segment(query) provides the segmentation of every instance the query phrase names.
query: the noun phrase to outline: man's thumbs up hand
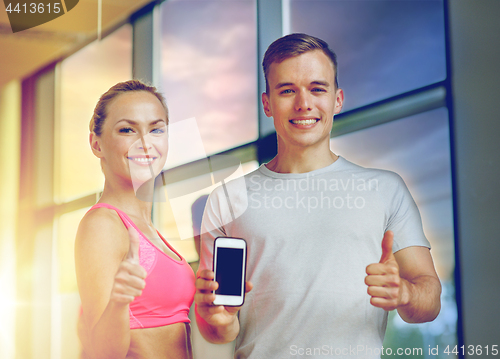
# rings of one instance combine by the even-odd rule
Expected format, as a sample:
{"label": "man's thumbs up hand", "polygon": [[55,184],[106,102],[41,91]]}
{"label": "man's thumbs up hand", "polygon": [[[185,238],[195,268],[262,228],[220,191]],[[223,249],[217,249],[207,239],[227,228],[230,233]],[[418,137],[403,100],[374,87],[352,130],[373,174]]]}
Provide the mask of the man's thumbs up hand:
{"label": "man's thumbs up hand", "polygon": [[386,231],[382,240],[382,254],[379,263],[386,263],[389,261],[394,260],[395,262],[395,259],[392,248],[393,246],[393,238],[394,236],[392,231]]}
{"label": "man's thumbs up hand", "polygon": [[393,231],[386,231],[382,240],[382,254],[379,263],[370,264],[366,268],[366,272],[365,283],[368,287],[367,293],[371,296],[370,303],[376,307],[389,311],[397,308],[401,301],[402,283],[399,272],[399,267],[394,255],[392,248],[393,244]]}

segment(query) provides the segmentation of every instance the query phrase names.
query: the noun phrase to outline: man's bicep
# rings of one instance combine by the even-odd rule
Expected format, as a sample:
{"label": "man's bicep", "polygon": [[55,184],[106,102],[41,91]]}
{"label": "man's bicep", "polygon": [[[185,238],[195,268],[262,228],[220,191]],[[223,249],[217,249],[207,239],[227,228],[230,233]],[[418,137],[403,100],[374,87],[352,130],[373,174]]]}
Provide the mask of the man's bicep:
{"label": "man's bicep", "polygon": [[398,251],[394,255],[399,266],[400,276],[406,280],[410,281],[420,276],[426,275],[438,278],[429,248],[421,246],[411,246]]}
{"label": "man's bicep", "polygon": [[391,200],[389,204],[389,218],[385,230],[391,230],[394,234],[394,243],[393,248],[396,253],[401,249],[413,247],[431,247],[425,236],[423,229],[422,221],[419,210],[409,190],[401,177],[397,175],[393,178],[397,180],[395,188],[394,196],[388,196]]}

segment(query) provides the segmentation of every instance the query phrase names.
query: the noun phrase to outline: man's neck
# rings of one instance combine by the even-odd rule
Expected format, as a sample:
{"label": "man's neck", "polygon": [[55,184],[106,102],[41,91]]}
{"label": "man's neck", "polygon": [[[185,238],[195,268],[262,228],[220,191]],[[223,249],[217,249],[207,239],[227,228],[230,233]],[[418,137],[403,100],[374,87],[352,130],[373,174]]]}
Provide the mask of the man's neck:
{"label": "man's neck", "polygon": [[279,173],[305,173],[326,167],[335,162],[339,158],[328,147],[324,146],[322,148],[302,147],[287,148],[278,144],[278,154],[265,166],[271,171]]}

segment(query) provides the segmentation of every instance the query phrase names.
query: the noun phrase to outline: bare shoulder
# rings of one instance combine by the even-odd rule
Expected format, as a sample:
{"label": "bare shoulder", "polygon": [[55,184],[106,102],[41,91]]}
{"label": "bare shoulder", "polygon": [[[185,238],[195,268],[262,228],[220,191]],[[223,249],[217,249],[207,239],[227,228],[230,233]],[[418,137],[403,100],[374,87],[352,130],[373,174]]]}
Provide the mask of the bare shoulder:
{"label": "bare shoulder", "polygon": [[87,328],[91,328],[98,322],[108,303],[114,280],[115,275],[128,250],[129,245],[128,232],[120,218],[114,210],[103,208],[96,208],[86,213],[79,225],[75,243],[75,262],[77,282],[83,310],[83,319]]}
{"label": "bare shoulder", "polygon": [[97,256],[110,256],[109,259],[113,258],[120,260],[125,256],[128,251],[129,242],[128,241],[128,233],[126,228],[118,215],[114,210],[106,208],[96,208],[86,213],[79,225],[76,238],[75,247],[76,256],[93,254]]}

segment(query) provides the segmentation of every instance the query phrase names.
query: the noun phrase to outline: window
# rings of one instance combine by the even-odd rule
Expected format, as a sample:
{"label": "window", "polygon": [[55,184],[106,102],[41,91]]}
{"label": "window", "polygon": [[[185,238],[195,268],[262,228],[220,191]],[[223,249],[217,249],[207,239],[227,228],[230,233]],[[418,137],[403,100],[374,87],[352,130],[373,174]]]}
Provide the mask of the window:
{"label": "window", "polygon": [[[243,174],[257,168],[257,150],[265,152],[266,148],[259,142],[258,118],[260,100],[256,85],[263,53],[258,55],[257,25],[261,34],[274,33],[277,24],[256,18],[256,0],[168,0],[160,5],[161,58],[161,82],[157,85],[166,97],[170,115],[170,149],[167,170],[182,174],[173,183],[175,188],[189,189],[189,194],[174,196],[169,186],[163,187],[167,201],[155,203],[153,219],[157,228],[188,261],[196,261],[198,257],[192,237],[192,219],[191,206],[196,199],[211,192],[212,186],[201,185],[195,168],[200,159],[221,152],[238,153]],[[32,284],[38,307],[34,310],[33,324],[26,324],[34,335],[30,339],[39,354],[54,350],[54,357],[76,357],[79,351],[75,332],[79,303],[74,274],[73,247],[78,222],[102,189],[104,182],[98,159],[91,153],[88,142],[88,125],[99,96],[117,82],[130,79],[132,74],[132,26],[127,24],[99,42],[92,43],[58,64],[56,74],[57,85],[54,156],[44,159],[42,150],[35,159],[43,165],[54,162],[54,182],[45,170],[41,179],[32,180],[41,192],[50,185],[56,192],[46,191],[48,200],[32,211],[47,216],[34,230],[32,267],[36,276]],[[337,120],[349,122],[362,106],[369,105],[360,112],[384,108],[382,118],[396,98],[408,100],[410,90],[421,89],[426,95],[428,88],[438,89],[446,79],[443,0],[410,1],[406,0],[282,0],[291,18],[284,18],[290,32],[305,32],[326,40],[337,53],[339,62],[339,82],[346,95],[344,110]],[[456,309],[453,278],[454,258],[448,117],[446,107],[436,109],[412,109],[413,117],[392,112],[391,122],[373,126],[372,120],[363,122],[367,128],[335,137],[331,141],[333,151],[360,165],[389,169],[403,176],[421,211],[425,232],[432,245],[432,253],[443,284],[442,310],[435,322],[415,326],[405,325],[394,312],[390,315],[384,348],[425,348],[429,345],[453,345],[456,341]],[[11,330],[13,319],[4,310],[1,314]],[[46,97],[52,97],[52,83],[43,87]],[[1,244],[11,252],[15,250],[4,240]],[[0,334],[0,343],[8,337],[3,330]],[[53,124],[52,113],[43,118]],[[8,294],[14,292],[14,285],[8,285]],[[403,101],[403,108],[414,106]],[[261,5],[271,3],[266,0],[259,0]]]}
{"label": "window", "polygon": [[[161,9],[161,27],[162,79],[161,88],[166,97],[172,123],[195,117],[206,154],[212,154],[253,141],[257,138],[257,73],[255,0],[223,1],[202,1],[179,0],[165,2]],[[198,159],[204,156],[197,151],[186,151],[176,158],[170,158],[169,162],[175,165]]]}
{"label": "window", "polygon": [[[434,261],[443,286],[441,313],[434,322],[417,325],[408,325],[394,312],[390,314],[384,348],[403,348],[426,348],[430,345],[455,345],[457,312],[454,294],[454,248],[448,115],[446,107],[430,111],[425,105],[418,108],[409,92],[418,89],[423,98],[430,98],[442,90],[443,82],[446,78],[446,62],[443,0],[415,1],[394,0],[360,1],[320,0],[289,0],[289,32],[304,32],[325,40],[336,53],[338,58],[338,81],[345,94],[343,113],[339,118],[339,128],[356,125],[356,109],[368,105],[367,111],[372,113],[364,115],[364,128],[332,139],[331,143],[332,151],[362,166],[392,170],[402,176],[419,207],[426,235],[431,243]],[[401,118],[404,111],[415,114],[408,117]],[[380,124],[372,127],[380,113]]]}
{"label": "window", "polygon": [[333,138],[331,139],[331,147],[333,152],[355,163],[363,166],[391,170],[402,176],[416,202],[422,217],[424,232],[432,247],[431,251],[443,288],[441,312],[435,321],[418,325],[408,325],[394,312],[390,314],[384,348],[392,348],[395,353],[398,348],[424,348],[456,344],[456,305],[454,297],[454,283],[453,278],[454,264],[454,251],[450,153],[448,115],[446,108],[441,108]]}
{"label": "window", "polygon": [[80,297],[78,291],[76,280],[74,253],[74,244],[79,223],[86,212],[90,208],[83,208],[60,216],[57,222],[56,242],[57,266],[55,270],[57,274],[58,280],[53,301],[57,303],[58,312],[55,316],[57,322],[53,323],[54,327],[59,329],[60,337],[59,342],[61,354],[61,358],[78,357],[80,348],[75,344],[79,342],[76,330],[78,320],[80,313]]}
{"label": "window", "polygon": [[0,88],[0,124],[2,128],[0,135],[0,196],[1,200],[0,205],[0,283],[2,283],[2,294],[0,298],[0,342],[0,358],[13,358],[15,353],[16,274],[16,234],[19,188],[20,153],[12,149],[20,148],[21,86],[19,81],[12,81]]}
{"label": "window", "polygon": [[337,54],[339,66],[338,77],[340,87],[344,89],[346,95],[344,111],[365,105],[443,80],[446,78],[443,0],[416,1],[394,0],[360,1],[356,0],[352,1],[290,0],[290,22],[291,32],[303,32],[324,39]]}
{"label": "window", "polygon": [[[193,240],[193,230],[194,232],[193,216],[198,216],[201,224],[201,218],[202,212],[192,214],[192,207],[193,203],[205,195],[209,195],[221,182],[206,186],[206,184],[211,182],[209,173],[205,173],[197,176],[193,176],[171,184],[165,187],[165,195],[171,197],[164,201],[155,203],[155,223],[158,229],[188,262],[198,261],[199,258]],[[239,168],[228,177],[224,179],[225,182],[250,172],[258,167],[257,161],[250,161],[241,164]],[[196,164],[194,163],[184,168],[183,172],[187,173],[191,172]]]}
{"label": "window", "polygon": [[102,191],[104,180],[98,159],[92,154],[88,140],[89,124],[96,104],[101,95],[116,83],[130,79],[132,71],[132,27],[127,24],[100,41],[94,42],[62,61],[59,65],[58,79],[60,112],[56,119],[55,133],[54,186],[54,201],[57,207],[54,222],[52,269],[52,308],[51,323],[53,335],[51,340],[52,346],[61,358],[79,357],[80,348],[76,330],[80,309],[80,300],[76,280],[74,257],[74,243],[79,222],[91,205],[87,201],[84,209],[78,201],[87,195],[91,195],[91,202],[98,199],[94,195]]}
{"label": "window", "polygon": [[56,129],[56,150],[55,173],[56,202],[64,202],[84,195],[101,191],[104,185],[104,178],[101,172],[99,161],[91,152],[88,139],[89,125],[95,106],[100,96],[116,83],[130,79],[132,71],[132,31],[130,25],[126,25],[121,28],[101,41],[94,42],[61,62],[60,67],[60,117],[59,125]]}

